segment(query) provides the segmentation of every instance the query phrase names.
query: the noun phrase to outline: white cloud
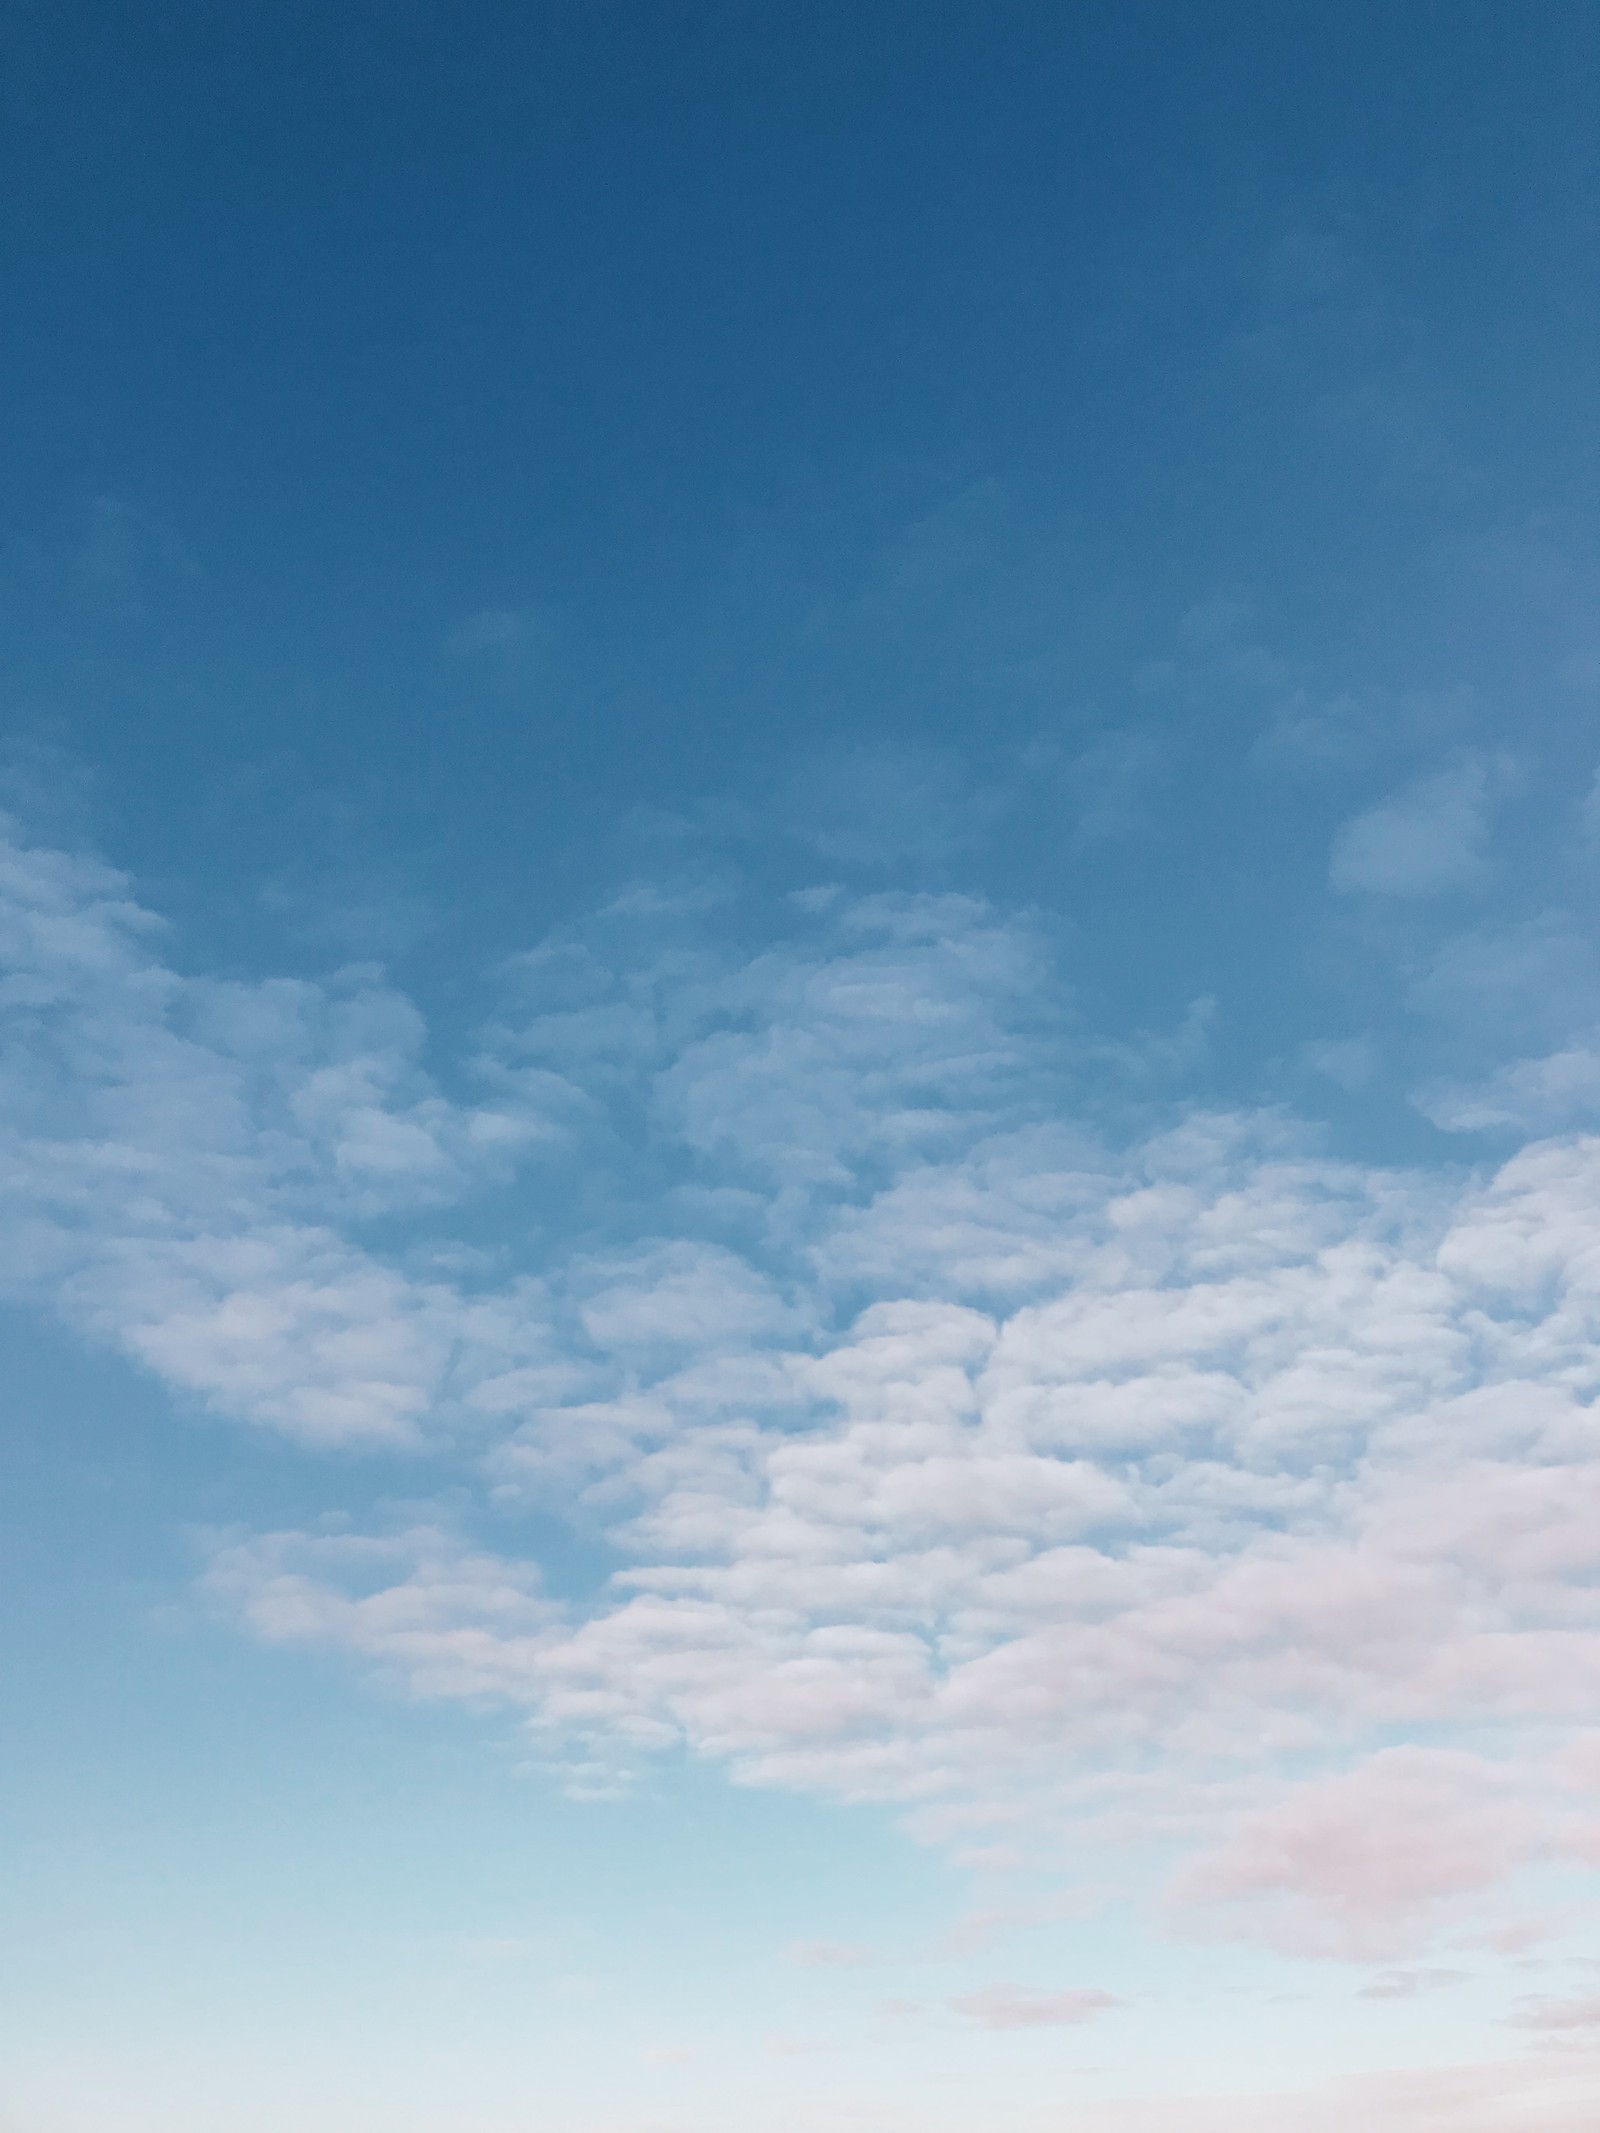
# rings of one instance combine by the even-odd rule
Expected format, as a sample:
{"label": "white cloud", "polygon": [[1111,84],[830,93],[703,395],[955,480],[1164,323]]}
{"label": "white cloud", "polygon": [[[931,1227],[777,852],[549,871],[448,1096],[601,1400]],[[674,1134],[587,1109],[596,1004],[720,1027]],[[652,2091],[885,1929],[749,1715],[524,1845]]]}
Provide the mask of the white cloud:
{"label": "white cloud", "polygon": [[1447,938],[1409,987],[1409,1004],[1464,1038],[1520,1051],[1531,1038],[1555,1043],[1600,1018],[1600,959],[1591,929],[1555,907],[1526,920],[1485,925]]}
{"label": "white cloud", "polygon": [[1570,911],[1553,906],[1526,920],[1485,925],[1447,938],[1411,980],[1408,1002],[1442,1030],[1462,1072],[1429,1079],[1413,1098],[1426,1117],[1448,1131],[1545,1134],[1593,1124],[1600,1118],[1600,963],[1592,928]]}
{"label": "white cloud", "polygon": [[[744,957],[708,944],[694,903],[640,896],[519,964],[484,1057],[488,1104],[452,1100],[422,1074],[419,1018],[369,972],[318,985],[226,986],[181,976],[160,958],[160,930],[107,869],[13,844],[3,856],[5,1277],[212,1408],[320,1443],[455,1438],[453,1478],[603,1534],[625,1565],[592,1595],[552,1595],[532,1567],[437,1526],[231,1537],[212,1564],[211,1590],[269,1640],[339,1647],[418,1694],[509,1704],[587,1792],[615,1787],[631,1758],[678,1743],[752,1781],[901,1805],[921,1835],[972,1856],[1000,1839],[1031,1860],[1166,1883],[1175,1919],[1304,1952],[1394,1963],[1439,1935],[1506,1931],[1527,1874],[1600,1865],[1591,1764],[1600,1663],[1600,1139],[1537,1142],[1488,1179],[1332,1162],[1281,1116],[1192,1114],[1121,1147],[1070,1121],[1072,1092],[1107,1061],[1074,1038],[1037,933],[966,898],[812,898],[785,941]],[[395,1210],[449,1233],[453,1204],[544,1147],[575,1147],[606,1219],[473,1290],[382,1232]]]}
{"label": "white cloud", "polygon": [[516,1351],[526,1340],[503,1311],[406,1278],[347,1235],[349,1226],[395,1212],[447,1205],[507,1171],[516,1154],[559,1137],[559,1122],[524,1103],[460,1107],[434,1092],[417,1063],[424,1032],[416,1010],[369,971],[348,971],[327,985],[187,979],[161,960],[162,926],[131,899],[126,881],[96,861],[28,846],[13,834],[0,841],[0,1015],[0,1190],[6,1219],[0,1281],[14,1295],[48,1294],[74,1324],[110,1340],[209,1406],[316,1440],[406,1440],[446,1393],[463,1334]]}
{"label": "white cloud", "polygon": [[1446,769],[1408,785],[1346,823],[1335,838],[1329,876],[1334,889],[1403,898],[1425,897],[1476,886],[1486,877],[1486,844],[1491,803],[1506,774],[1505,766],[1471,756]]}
{"label": "white cloud", "polygon": [[1516,1060],[1495,1070],[1485,1081],[1474,1084],[1435,1083],[1419,1092],[1416,1101],[1426,1117],[1447,1131],[1546,1133],[1593,1121],[1600,1115],[1600,1039],[1568,1046],[1543,1056]]}
{"label": "white cloud", "polygon": [[[1581,1784],[1549,1760],[1552,1740],[1582,1737],[1600,1681],[1600,1615],[1591,1581],[1600,1521],[1600,1467],[1590,1411],[1600,1307],[1599,1144],[1536,1149],[1453,1201],[1433,1185],[1255,1151],[1238,1134],[1199,1125],[1085,1184],[1048,1257],[1013,1255],[1013,1290],[1051,1292],[998,1313],[926,1297],[870,1306],[840,1341],[770,1355],[791,1407],[781,1422],[703,1402],[703,1364],[655,1380],[648,1429],[598,1431],[587,1447],[616,1540],[636,1558],[591,1605],[490,1635],[493,1659],[465,1632],[478,1570],[448,1577],[448,1617],[412,1619],[398,1643],[377,1600],[333,1597],[350,1542],[285,1536],[227,1557],[229,1587],[265,1634],[281,1635],[281,1597],[324,1592],[314,1635],[441,1684],[459,1659],[464,1694],[493,1679],[544,1728],[625,1750],[678,1739],[759,1781],[907,1804],[929,1836],[963,1847],[1017,1816],[1067,1848],[1131,1837],[1188,1851],[1171,1900],[1196,1923],[1304,1952],[1393,1960],[1455,1922],[1541,1856],[1581,1861],[1600,1845]],[[512,1433],[497,1471],[547,1484],[549,1409]],[[1018,1173],[982,1151],[982,1173],[1010,1191]],[[1456,1728],[1473,1747],[1422,1746]]]}

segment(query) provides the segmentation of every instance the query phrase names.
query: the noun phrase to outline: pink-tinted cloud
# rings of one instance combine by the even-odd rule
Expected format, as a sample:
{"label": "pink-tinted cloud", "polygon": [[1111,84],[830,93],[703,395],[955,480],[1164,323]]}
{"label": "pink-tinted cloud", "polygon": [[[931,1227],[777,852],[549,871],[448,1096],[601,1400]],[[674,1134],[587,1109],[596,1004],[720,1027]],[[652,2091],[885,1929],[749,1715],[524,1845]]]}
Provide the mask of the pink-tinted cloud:
{"label": "pink-tinted cloud", "polygon": [[1174,1906],[1233,1906],[1240,1915],[1239,1928],[1291,1952],[1383,1958],[1416,1944],[1418,1925],[1506,1877],[1539,1844],[1540,1822],[1509,1786],[1505,1774],[1466,1754],[1415,1748],[1383,1750],[1352,1771],[1298,1787],[1276,1806],[1242,1818],[1226,1843],[1186,1864],[1170,1891]]}
{"label": "pink-tinted cloud", "polygon": [[1002,1983],[951,1999],[950,2009],[981,2028],[1000,2031],[1083,2026],[1123,2003],[1101,1989],[1085,1988],[1056,1992],[1031,1991]]}
{"label": "pink-tinted cloud", "polygon": [[1387,1971],[1375,1977],[1361,1988],[1358,1996],[1363,1999],[1380,2001],[1407,2000],[1463,1982],[1469,1973],[1453,1969],[1425,1966],[1411,1969]]}
{"label": "pink-tinted cloud", "polygon": [[1263,2093],[1130,2095],[1072,2106],[1072,2133],[1350,2133],[1354,2127],[1365,2133],[1594,2133],[1596,2096],[1600,2094],[1600,2054],[1581,2049],[1570,2054],[1504,2062],[1425,2067],[1353,2077],[1312,2087]]}
{"label": "pink-tinted cloud", "polygon": [[870,1949],[856,1944],[816,1940],[792,1942],[784,1951],[789,1960],[803,1967],[818,1968],[857,1968],[870,1966],[879,1960]]}
{"label": "pink-tinted cloud", "polygon": [[1600,1993],[1568,1999],[1539,1999],[1525,2003],[1512,2018],[1515,2025],[1528,2030],[1548,2032],[1600,2031]]}

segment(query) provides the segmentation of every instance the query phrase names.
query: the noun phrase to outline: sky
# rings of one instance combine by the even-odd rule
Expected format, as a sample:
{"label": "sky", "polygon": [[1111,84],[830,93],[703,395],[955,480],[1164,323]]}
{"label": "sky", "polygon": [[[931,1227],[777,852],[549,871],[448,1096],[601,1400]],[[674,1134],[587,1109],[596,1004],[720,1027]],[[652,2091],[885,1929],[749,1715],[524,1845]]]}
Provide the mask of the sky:
{"label": "sky", "polygon": [[0,25],[0,1555],[7,1717],[0,1763],[0,2133],[1344,2133],[1591,2133],[1600,2083],[1600,311],[1600,14],[1572,0],[1039,4],[1039,0],[12,0]]}

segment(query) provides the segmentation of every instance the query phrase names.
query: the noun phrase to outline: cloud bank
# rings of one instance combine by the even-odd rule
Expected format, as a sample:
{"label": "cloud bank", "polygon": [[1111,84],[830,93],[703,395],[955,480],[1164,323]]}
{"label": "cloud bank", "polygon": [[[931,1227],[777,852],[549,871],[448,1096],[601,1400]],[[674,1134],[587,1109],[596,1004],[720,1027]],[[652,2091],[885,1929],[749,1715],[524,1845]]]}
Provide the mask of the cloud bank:
{"label": "cloud bank", "polygon": [[[1496,1170],[1422,1174],[1329,1160],[1309,1130],[1273,1111],[1190,1112],[1161,1079],[1183,1068],[1181,1043],[1118,1051],[1078,1029],[1043,932],[969,898],[813,892],[769,913],[751,944],[707,894],[638,891],[513,963],[449,1092],[428,1075],[423,1018],[373,970],[254,984],[184,974],[125,880],[95,860],[30,846],[16,833],[2,853],[4,1287],[135,1360],[195,1406],[326,1451],[382,1453],[373,1495],[443,1477],[482,1513],[337,1529],[230,1535],[210,1563],[208,1589],[265,1639],[336,1647],[415,1693],[512,1707],[579,1788],[607,1789],[654,1751],[687,1749],[752,1782],[901,1806],[920,1835],[976,1860],[1024,1859],[1149,1897],[1181,1932],[1231,1934],[1302,1954],[1395,1962],[1449,1937],[1511,1929],[1547,1880],[1600,1867],[1600,1432],[1600,1140],[1576,1133],[1529,1142]],[[520,1506],[567,1519],[609,1566],[587,1586],[563,1585],[495,1539]],[[1023,1998],[1006,2021],[1079,2020],[1079,2013]]]}

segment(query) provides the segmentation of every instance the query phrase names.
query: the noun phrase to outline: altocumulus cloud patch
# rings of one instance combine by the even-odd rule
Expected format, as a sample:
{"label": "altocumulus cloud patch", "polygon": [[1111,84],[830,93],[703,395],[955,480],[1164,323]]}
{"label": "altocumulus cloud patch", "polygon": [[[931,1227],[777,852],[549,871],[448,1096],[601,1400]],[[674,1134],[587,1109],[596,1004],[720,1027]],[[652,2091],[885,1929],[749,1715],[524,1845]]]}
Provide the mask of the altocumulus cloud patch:
{"label": "altocumulus cloud patch", "polygon": [[1111,1052],[1074,1029],[1045,939],[1027,922],[963,897],[812,895],[738,951],[702,897],[635,893],[516,962],[451,1095],[423,1072],[423,1018],[374,971],[256,984],[180,976],[126,880],[94,859],[31,846],[16,832],[3,851],[5,1284],[138,1361],[199,1407],[324,1448],[414,1451],[418,1483],[570,1518],[617,1566],[589,1591],[565,1591],[488,1541],[469,1515],[229,1537],[210,1562],[208,1588],[266,1639],[334,1646],[420,1694],[511,1706],[546,1752],[602,1790],[659,1747],[685,1747],[754,1782],[898,1804],[927,1841],[1137,1886],[1179,1931],[1241,1935],[1301,1953],[1400,1961],[1444,1936],[1510,1931],[1546,1869],[1600,1866],[1598,1351],[1600,1140],[1533,1140],[1492,1173],[1417,1174],[1335,1162],[1281,1115],[1144,1109],[1138,1130],[1099,1128]]}

